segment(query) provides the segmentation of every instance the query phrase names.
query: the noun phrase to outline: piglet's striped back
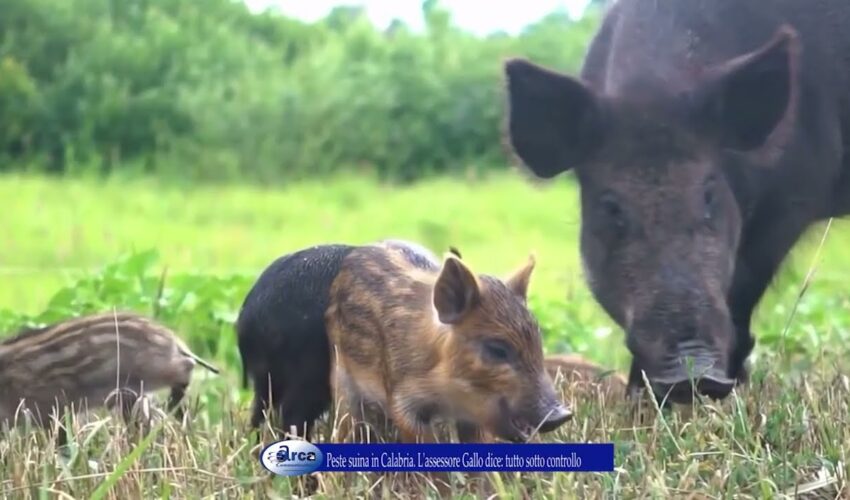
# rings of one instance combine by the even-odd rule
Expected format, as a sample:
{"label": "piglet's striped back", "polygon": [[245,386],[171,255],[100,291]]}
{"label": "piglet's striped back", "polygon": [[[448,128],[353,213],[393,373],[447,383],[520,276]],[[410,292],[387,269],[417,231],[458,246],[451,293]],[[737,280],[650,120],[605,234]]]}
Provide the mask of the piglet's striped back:
{"label": "piglet's striped back", "polygon": [[28,329],[0,342],[0,388],[0,421],[22,403],[25,408],[43,413],[55,404],[86,403],[89,407],[103,405],[107,397],[116,389],[125,390],[138,394],[166,387],[177,388],[182,393],[188,384],[195,364],[200,364],[214,373],[220,371],[194,354],[172,330],[150,318],[131,312],[109,312],[68,319],[42,328]]}

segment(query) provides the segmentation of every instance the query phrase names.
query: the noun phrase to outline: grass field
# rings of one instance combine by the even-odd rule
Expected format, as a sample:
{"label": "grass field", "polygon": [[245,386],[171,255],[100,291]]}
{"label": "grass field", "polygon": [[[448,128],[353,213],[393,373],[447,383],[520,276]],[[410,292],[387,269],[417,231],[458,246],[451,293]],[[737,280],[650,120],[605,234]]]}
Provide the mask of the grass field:
{"label": "grass field", "polygon": [[[0,442],[0,496],[11,498],[88,497],[99,485],[108,498],[288,497],[290,482],[265,475],[256,459],[258,449],[244,434],[250,394],[238,388],[240,366],[231,324],[246,291],[263,267],[281,254],[316,243],[339,241],[358,243],[389,237],[415,240],[439,252],[456,245],[474,270],[501,275],[522,264],[531,250],[539,260],[531,285],[531,306],[542,323],[548,352],[578,351],[606,366],[624,370],[629,360],[621,336],[591,298],[581,278],[577,249],[578,199],[571,179],[538,188],[511,173],[479,181],[444,179],[393,188],[360,176],[267,189],[251,187],[176,187],[141,181],[62,181],[23,176],[0,176],[0,235],[0,327],[10,331],[29,321],[43,321],[91,310],[125,307],[151,313],[178,329],[196,351],[224,369],[220,377],[199,376],[190,393],[195,411],[190,425],[182,428],[168,419],[144,447],[135,434],[122,432],[120,422],[101,413],[75,423],[77,445],[70,465],[56,459],[45,435],[15,431]],[[760,307],[754,328],[758,339],[753,383],[725,402],[696,406],[689,417],[656,413],[650,406],[639,418],[620,399],[601,401],[599,393],[564,390],[576,409],[576,419],[550,439],[573,441],[616,441],[618,471],[612,474],[500,475],[495,487],[502,497],[674,496],[775,498],[802,484],[827,498],[850,495],[847,484],[850,443],[850,385],[847,356],[850,343],[849,226],[835,220],[822,248],[823,224],[814,229],[797,249]],[[395,480],[358,476],[352,496],[388,492]],[[340,477],[323,477],[321,493],[329,497],[342,496]],[[167,267],[165,294],[156,300],[159,279]],[[816,272],[805,289],[806,276],[813,268]]]}

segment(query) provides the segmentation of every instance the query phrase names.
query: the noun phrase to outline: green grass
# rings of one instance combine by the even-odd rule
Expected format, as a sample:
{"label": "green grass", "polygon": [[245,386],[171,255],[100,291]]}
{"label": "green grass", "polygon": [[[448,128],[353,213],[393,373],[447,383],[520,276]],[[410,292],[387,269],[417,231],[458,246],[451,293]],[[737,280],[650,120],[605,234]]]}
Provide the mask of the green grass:
{"label": "green grass", "polygon": [[[199,370],[190,392],[192,416],[187,427],[168,420],[136,458],[125,460],[142,438],[102,411],[75,422],[76,447],[70,465],[57,460],[45,434],[18,429],[0,440],[0,498],[87,497],[109,479],[108,498],[203,498],[224,490],[224,497],[287,498],[290,482],[264,474],[256,458],[259,449],[244,433],[251,393],[239,389],[240,365],[231,324],[244,296],[257,275],[275,256],[322,241],[364,242],[387,237],[412,239],[441,252],[454,244],[477,271],[507,275],[534,250],[539,262],[531,285],[531,306],[542,323],[548,352],[580,351],[603,365],[624,370],[629,362],[621,334],[593,301],[581,277],[577,248],[579,212],[572,179],[537,188],[512,173],[480,181],[441,179],[402,188],[383,186],[368,178],[348,177],[266,190],[248,187],[171,187],[148,181],[62,181],[20,176],[0,177],[2,243],[0,250],[0,331],[89,311],[123,307],[153,314],[179,331],[196,351],[224,369],[220,377],[208,377]],[[818,491],[846,495],[850,444],[850,389],[846,359],[850,342],[850,295],[847,288],[850,231],[844,222],[834,222],[817,261],[815,274],[791,319],[791,313],[818,248],[824,225],[815,228],[797,249],[761,305],[753,328],[760,342],[754,357],[753,384],[723,403],[696,406],[691,417],[655,414],[651,406],[639,417],[621,400],[601,402],[594,392],[565,391],[577,411],[575,420],[549,440],[616,442],[618,472],[611,474],[501,475],[501,497],[528,495],[556,498],[612,496],[680,497],[693,492],[707,496],[771,498],[815,480],[821,472],[837,479]],[[372,486],[380,494],[397,482],[358,474],[352,492],[359,497]],[[322,477],[322,495],[342,497],[340,476]],[[165,293],[157,300],[159,283],[165,269]]]}

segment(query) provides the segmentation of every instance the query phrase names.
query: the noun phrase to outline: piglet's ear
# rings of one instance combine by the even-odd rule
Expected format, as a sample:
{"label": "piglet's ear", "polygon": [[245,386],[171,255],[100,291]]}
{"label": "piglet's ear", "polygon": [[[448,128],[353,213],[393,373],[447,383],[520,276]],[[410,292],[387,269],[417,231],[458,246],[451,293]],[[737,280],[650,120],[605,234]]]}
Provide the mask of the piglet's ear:
{"label": "piglet's ear", "polygon": [[477,278],[463,262],[451,253],[445,259],[441,271],[435,283],[433,294],[433,303],[437,311],[440,322],[448,324],[457,324],[477,305],[480,298],[480,286]]}
{"label": "piglet's ear", "polygon": [[525,265],[508,278],[506,282],[508,288],[524,301],[526,302],[531,276],[536,265],[536,258],[534,254],[530,254]]}
{"label": "piglet's ear", "polygon": [[757,49],[724,62],[708,70],[704,83],[694,91],[694,111],[697,124],[707,130],[723,148],[748,154],[757,159],[771,162],[784,147],[792,134],[798,103],[798,72],[800,45],[796,31],[788,25],[779,28],[772,38]]}
{"label": "piglet's ear", "polygon": [[577,79],[549,70],[523,59],[511,59],[506,62],[504,69],[506,78],[508,101],[506,132],[508,145],[520,160],[539,178],[551,178],[586,161],[601,143],[603,137],[602,116],[597,98],[594,92]]}
{"label": "piglet's ear", "polygon": [[448,255],[443,263],[443,267],[434,286],[434,305],[441,322],[449,324],[459,323],[478,303],[481,293],[478,279],[461,260],[454,255]]}

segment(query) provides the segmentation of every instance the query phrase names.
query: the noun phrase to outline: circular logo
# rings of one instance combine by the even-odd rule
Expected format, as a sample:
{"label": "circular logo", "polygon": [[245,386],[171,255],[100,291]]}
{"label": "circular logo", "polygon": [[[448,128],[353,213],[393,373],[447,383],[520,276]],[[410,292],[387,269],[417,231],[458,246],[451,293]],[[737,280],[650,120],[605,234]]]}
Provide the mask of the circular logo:
{"label": "circular logo", "polygon": [[283,476],[293,476],[306,474],[315,471],[324,463],[322,451],[311,443],[301,440],[285,440],[273,443],[264,448],[260,455],[260,462],[266,469],[275,474]]}

